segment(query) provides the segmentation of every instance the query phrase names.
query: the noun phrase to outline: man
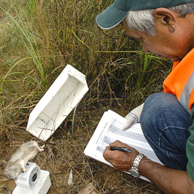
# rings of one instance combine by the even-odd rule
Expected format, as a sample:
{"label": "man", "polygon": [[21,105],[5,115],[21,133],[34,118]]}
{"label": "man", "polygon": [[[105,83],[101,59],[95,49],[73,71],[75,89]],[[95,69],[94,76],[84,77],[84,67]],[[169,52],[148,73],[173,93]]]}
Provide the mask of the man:
{"label": "man", "polygon": [[194,193],[194,48],[194,0],[115,0],[114,3],[96,17],[97,24],[103,29],[110,29],[120,23],[122,23],[128,35],[140,41],[145,52],[151,52],[162,58],[167,58],[174,62],[172,72],[168,75],[163,84],[164,92],[151,95],[144,103],[132,111],[127,115],[128,120],[124,127],[126,129],[134,122],[140,122],[145,137],[155,152],[158,157],[164,165],[158,164],[150,160],[133,148],[118,141],[111,143],[110,146],[119,147],[126,147],[132,150],[132,153],[126,153],[118,151],[111,151],[109,145],[105,150],[103,155],[105,159],[111,163],[115,169],[129,171],[136,177],[142,175],[146,177],[159,187],[163,192],[175,194],[184,193]]}

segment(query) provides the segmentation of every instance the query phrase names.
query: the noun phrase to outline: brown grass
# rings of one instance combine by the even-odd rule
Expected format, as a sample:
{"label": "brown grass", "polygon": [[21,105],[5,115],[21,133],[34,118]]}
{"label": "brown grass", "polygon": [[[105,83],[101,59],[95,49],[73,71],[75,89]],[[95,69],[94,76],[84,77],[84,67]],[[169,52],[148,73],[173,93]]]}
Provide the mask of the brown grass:
{"label": "brown grass", "polygon": [[[89,158],[84,155],[83,151],[89,140],[103,112],[102,110],[97,111],[95,110],[91,110],[88,115],[87,111],[83,112],[79,111],[76,115],[74,131],[72,135],[71,124],[72,118],[71,114],[54,134],[46,143],[45,151],[38,154],[36,158],[31,161],[34,162],[43,170],[49,171],[52,184],[48,194],[56,194],[69,193],[76,194],[89,183],[92,183],[101,194],[146,193],[161,193],[152,183],[135,178],[127,174],[115,170],[111,167]],[[9,126],[7,130],[4,130],[4,134],[1,134],[1,145],[0,176],[1,187],[0,188],[0,193],[8,194],[16,187],[15,182],[6,179],[3,174],[6,163],[13,152],[22,144],[28,141],[37,139],[28,133],[21,127],[14,128],[14,126]],[[68,180],[71,168],[73,172],[73,184],[68,187]],[[44,143],[39,141],[39,145]],[[82,109],[81,105],[78,109]]]}

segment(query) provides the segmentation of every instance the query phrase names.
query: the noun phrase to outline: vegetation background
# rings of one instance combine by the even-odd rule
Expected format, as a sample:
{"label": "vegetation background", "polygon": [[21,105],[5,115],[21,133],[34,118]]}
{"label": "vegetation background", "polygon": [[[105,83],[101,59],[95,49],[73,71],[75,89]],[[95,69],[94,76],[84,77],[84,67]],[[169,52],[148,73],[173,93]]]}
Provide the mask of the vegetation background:
{"label": "vegetation background", "polygon": [[[0,0],[0,102],[0,193],[11,193],[15,186],[15,182],[9,180],[3,175],[4,168],[12,153],[23,143],[37,139],[25,131],[29,115],[32,110],[68,63],[86,75],[89,90],[77,107],[74,124],[74,131],[72,131],[72,112],[66,119],[56,132],[46,143],[45,151],[38,154],[34,160],[40,168],[49,171],[52,183],[48,194],[77,193],[88,184],[92,183],[101,194],[158,193],[162,193],[153,184],[130,176],[84,156],[83,151],[94,131],[104,111],[111,109],[124,116],[132,109],[139,105],[151,94],[162,90],[162,83],[171,68],[171,64],[166,60],[162,60],[150,54],[143,53],[140,43],[129,39],[120,25],[110,31],[104,31],[98,28],[95,21],[95,16],[111,4],[113,0],[33,0]],[[66,184],[71,168],[73,173],[73,185]]]}

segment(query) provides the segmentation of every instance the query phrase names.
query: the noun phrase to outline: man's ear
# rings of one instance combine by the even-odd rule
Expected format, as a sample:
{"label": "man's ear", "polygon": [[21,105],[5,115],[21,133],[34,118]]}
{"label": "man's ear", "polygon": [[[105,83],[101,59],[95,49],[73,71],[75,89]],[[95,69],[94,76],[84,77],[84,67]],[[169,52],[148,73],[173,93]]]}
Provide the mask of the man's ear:
{"label": "man's ear", "polygon": [[154,15],[155,19],[159,21],[161,24],[169,26],[169,27],[173,25],[176,25],[177,19],[177,14],[174,12],[166,8],[158,8],[154,10]]}

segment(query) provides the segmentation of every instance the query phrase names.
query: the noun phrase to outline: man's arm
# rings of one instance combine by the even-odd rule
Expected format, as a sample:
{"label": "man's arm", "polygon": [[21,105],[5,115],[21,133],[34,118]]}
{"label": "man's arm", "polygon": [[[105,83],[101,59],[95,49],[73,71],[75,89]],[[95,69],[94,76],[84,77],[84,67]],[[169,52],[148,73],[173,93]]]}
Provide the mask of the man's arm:
{"label": "man's arm", "polygon": [[191,180],[186,171],[173,169],[154,162],[144,157],[140,162],[139,166],[139,170],[140,174],[144,176],[150,180],[159,188],[164,192],[167,194],[193,194],[194,192],[194,184],[192,180]]}
{"label": "man's arm", "polygon": [[[159,188],[164,192],[167,194],[194,194],[194,184],[190,178],[189,177],[186,171],[172,169],[170,168],[154,162],[145,157],[144,156],[140,162],[140,163],[138,168],[141,175],[147,178],[151,181]],[[106,147],[106,148],[103,154],[104,158],[112,164],[115,169],[125,171],[129,171],[133,164],[133,162],[135,158],[139,153],[137,150],[119,141],[116,141],[112,143],[111,142],[110,146],[119,147],[126,147],[132,150],[132,153],[126,153],[118,151],[112,151],[111,152],[110,147]]]}

